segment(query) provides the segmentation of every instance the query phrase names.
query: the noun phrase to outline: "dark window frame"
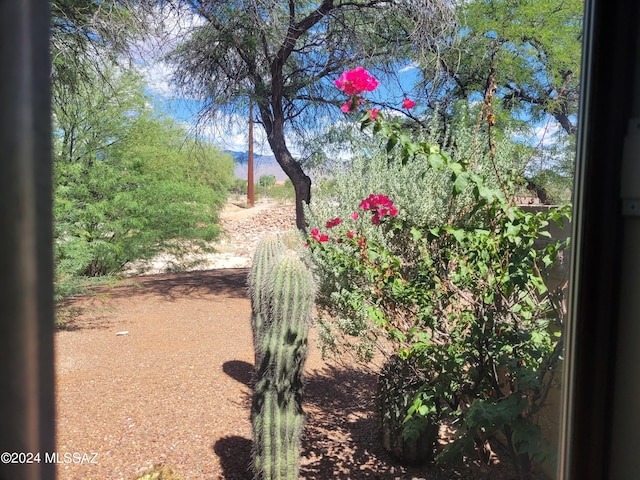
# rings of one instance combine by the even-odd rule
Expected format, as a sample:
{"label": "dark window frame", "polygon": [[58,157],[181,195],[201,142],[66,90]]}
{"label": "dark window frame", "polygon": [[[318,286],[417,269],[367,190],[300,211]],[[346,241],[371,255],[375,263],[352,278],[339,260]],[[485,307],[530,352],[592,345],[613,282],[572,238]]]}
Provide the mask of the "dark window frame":
{"label": "dark window frame", "polygon": [[[574,212],[570,314],[572,318],[568,332],[566,387],[560,462],[560,479],[582,480],[616,478],[610,473],[619,471],[610,447],[616,438],[611,426],[617,381],[625,378],[625,364],[616,363],[617,338],[623,334],[632,314],[620,310],[620,278],[626,267],[621,248],[627,220],[621,213],[620,191],[621,159],[627,124],[632,112],[634,77],[638,58],[636,29],[640,12],[639,2],[616,0],[586,0],[581,103]],[[1,0],[0,5],[0,63],[3,67],[0,82],[0,146],[3,170],[0,181],[0,451],[52,451],[55,447],[52,274],[50,113],[49,98],[48,3],[41,0]],[[55,479],[55,465],[0,465],[0,480]],[[640,466],[640,455],[623,460],[632,468]],[[632,413],[629,422],[636,422],[640,414]]]}

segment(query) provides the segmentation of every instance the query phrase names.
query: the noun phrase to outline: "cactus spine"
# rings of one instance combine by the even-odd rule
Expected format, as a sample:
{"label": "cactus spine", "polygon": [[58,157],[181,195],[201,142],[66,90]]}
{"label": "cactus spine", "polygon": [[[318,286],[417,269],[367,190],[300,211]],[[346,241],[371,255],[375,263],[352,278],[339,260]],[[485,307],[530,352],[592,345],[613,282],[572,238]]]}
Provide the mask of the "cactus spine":
{"label": "cactus spine", "polygon": [[311,273],[304,264],[292,251],[277,257],[263,283],[257,285],[258,289],[267,291],[264,297],[257,293],[261,301],[263,323],[260,331],[253,334],[261,353],[253,398],[251,416],[254,435],[254,468],[257,478],[263,480],[298,480],[300,444],[303,422],[302,397],[303,380],[302,375],[307,352],[307,338],[314,298],[314,287]]}
{"label": "cactus spine", "polygon": [[260,344],[263,326],[265,320],[263,311],[268,311],[265,307],[268,291],[261,286],[266,283],[273,264],[275,259],[287,251],[283,240],[279,237],[266,237],[259,242],[253,257],[252,265],[248,279],[248,284],[250,293],[252,313],[251,318],[251,324],[253,333],[254,351],[254,366],[256,373],[260,366],[262,350]]}

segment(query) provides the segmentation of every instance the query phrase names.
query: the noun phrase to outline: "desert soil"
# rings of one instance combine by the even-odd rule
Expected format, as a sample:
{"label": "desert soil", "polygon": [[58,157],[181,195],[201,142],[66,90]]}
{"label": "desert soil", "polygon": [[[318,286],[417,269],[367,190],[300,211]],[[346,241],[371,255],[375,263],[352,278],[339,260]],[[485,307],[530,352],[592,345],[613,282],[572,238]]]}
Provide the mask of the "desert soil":
{"label": "desert soil", "polygon": [[[91,294],[69,299],[60,305],[66,320],[66,328],[56,332],[57,450],[61,458],[75,459],[58,465],[59,480],[133,480],[154,465],[169,465],[182,480],[251,479],[251,428],[249,418],[253,364],[252,336],[249,323],[250,305],[246,288],[247,264],[242,268],[228,268],[228,262],[216,258],[207,270],[126,278],[113,286],[96,288]],[[317,339],[312,333],[306,369],[305,406],[306,422],[301,451],[301,479],[393,479],[506,478],[486,471],[441,472],[408,469],[393,462],[380,446],[375,413],[375,374],[354,366],[342,366],[322,360]],[[228,206],[222,220],[228,234],[221,245],[230,256],[250,262],[252,249],[262,235],[293,228],[293,207],[270,204],[249,210]]]}

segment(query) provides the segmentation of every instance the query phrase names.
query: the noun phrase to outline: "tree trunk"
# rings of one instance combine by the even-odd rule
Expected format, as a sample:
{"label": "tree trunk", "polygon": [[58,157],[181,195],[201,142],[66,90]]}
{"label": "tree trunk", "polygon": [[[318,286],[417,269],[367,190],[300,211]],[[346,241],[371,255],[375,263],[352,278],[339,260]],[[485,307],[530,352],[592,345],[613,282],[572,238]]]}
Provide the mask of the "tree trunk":
{"label": "tree trunk", "polygon": [[305,218],[303,204],[309,204],[311,197],[311,179],[307,176],[298,162],[292,156],[286,144],[284,132],[284,117],[281,106],[281,98],[280,99],[273,108],[273,113],[269,106],[264,104],[259,104],[260,115],[265,129],[270,147],[277,161],[292,182],[295,191],[296,213],[296,227],[301,231],[306,232],[307,226]]}
{"label": "tree trunk", "polygon": [[309,204],[311,197],[311,178],[305,174],[300,165],[292,156],[287,147],[283,135],[269,135],[269,143],[276,159],[284,171],[292,182],[295,191],[296,213],[296,227],[302,231],[306,231],[307,225],[305,218],[303,204]]}

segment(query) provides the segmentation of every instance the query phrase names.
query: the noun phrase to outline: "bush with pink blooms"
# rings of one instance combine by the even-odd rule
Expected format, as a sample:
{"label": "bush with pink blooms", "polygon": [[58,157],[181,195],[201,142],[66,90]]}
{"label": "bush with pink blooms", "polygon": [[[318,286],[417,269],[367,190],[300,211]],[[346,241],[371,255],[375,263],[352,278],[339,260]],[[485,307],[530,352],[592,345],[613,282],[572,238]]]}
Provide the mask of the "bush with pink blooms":
{"label": "bush with pink blooms", "polygon": [[[349,98],[352,112],[362,108],[361,126],[378,138],[386,154],[397,158],[406,168],[419,164],[440,178],[446,178],[449,189],[441,214],[430,221],[402,210],[411,206],[401,205],[386,191],[371,191],[342,214],[318,220],[311,227],[307,245],[319,285],[317,300],[319,326],[326,354],[354,353],[367,362],[378,350],[410,362],[419,370],[420,385],[402,415],[402,434],[408,440],[417,438],[427,427],[447,420],[457,425],[456,439],[438,454],[437,461],[459,459],[488,442],[502,445],[523,478],[552,454],[537,424],[537,415],[557,381],[554,374],[562,352],[563,311],[562,290],[548,287],[547,275],[555,267],[568,241],[552,241],[547,229],[552,222],[560,224],[569,218],[569,208],[553,208],[532,214],[515,205],[503,185],[495,186],[463,159],[443,153],[437,145],[413,138],[398,124],[386,120],[382,112],[367,109],[363,94],[376,85],[362,68],[344,74],[336,84]],[[404,108],[414,108],[415,103],[405,98]],[[506,171],[503,178],[515,178],[515,173]],[[462,196],[467,199],[459,205],[455,204]]]}

